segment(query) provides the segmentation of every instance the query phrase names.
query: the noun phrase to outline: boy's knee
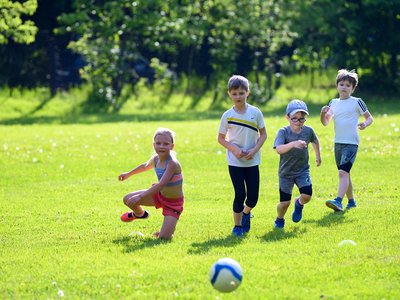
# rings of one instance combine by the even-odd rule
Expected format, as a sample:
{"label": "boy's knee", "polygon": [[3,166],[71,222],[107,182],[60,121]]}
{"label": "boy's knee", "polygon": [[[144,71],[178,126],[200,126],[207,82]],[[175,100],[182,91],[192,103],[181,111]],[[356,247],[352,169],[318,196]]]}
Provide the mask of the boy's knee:
{"label": "boy's knee", "polygon": [[341,172],[344,173],[349,174],[352,167],[352,163],[350,162],[346,162],[348,163],[342,164],[339,166],[339,176]]}
{"label": "boy's knee", "polygon": [[236,213],[241,213],[243,210],[243,203],[234,203],[233,207],[233,211]]}
{"label": "boy's knee", "polygon": [[306,202],[310,201],[312,197],[311,195],[303,194],[301,194],[301,199]]}
{"label": "boy's knee", "polygon": [[[299,188],[300,193],[302,198],[306,200],[310,200],[312,195],[313,189],[312,190],[312,185],[308,185],[310,186],[306,186]],[[307,199],[305,198],[308,197]]]}
{"label": "boy's knee", "polygon": [[339,172],[339,176],[340,178],[347,177],[349,176],[349,172],[348,172],[344,170],[340,169]]}

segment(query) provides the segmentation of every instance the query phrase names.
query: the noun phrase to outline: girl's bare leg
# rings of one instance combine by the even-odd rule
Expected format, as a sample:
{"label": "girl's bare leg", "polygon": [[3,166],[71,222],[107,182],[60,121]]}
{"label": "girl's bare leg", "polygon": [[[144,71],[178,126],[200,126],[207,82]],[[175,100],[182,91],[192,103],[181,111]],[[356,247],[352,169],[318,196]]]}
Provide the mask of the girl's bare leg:
{"label": "girl's bare leg", "polygon": [[152,198],[152,196],[148,196],[140,199],[141,200],[136,200],[135,198],[142,193],[146,191],[147,190],[140,190],[128,194],[123,198],[124,204],[128,206],[133,211],[135,215],[139,217],[143,215],[144,211],[141,205],[148,206],[155,206],[155,204]]}
{"label": "girl's bare leg", "polygon": [[157,236],[161,239],[171,239],[176,228],[176,226],[178,221],[179,220],[171,216],[164,216],[164,219],[160,232],[155,234]]}

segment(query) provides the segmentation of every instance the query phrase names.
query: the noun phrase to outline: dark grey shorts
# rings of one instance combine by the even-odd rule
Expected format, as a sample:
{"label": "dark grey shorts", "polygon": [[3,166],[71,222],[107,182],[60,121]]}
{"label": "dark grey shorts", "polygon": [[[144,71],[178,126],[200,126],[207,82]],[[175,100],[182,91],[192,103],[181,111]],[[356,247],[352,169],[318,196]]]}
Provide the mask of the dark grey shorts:
{"label": "dark grey shorts", "polygon": [[295,183],[299,189],[304,188],[302,187],[310,186],[312,185],[311,178],[309,173],[305,173],[303,174],[292,178],[286,177],[279,177],[279,187],[281,191],[287,194],[292,194],[293,189]]}
{"label": "dark grey shorts", "polygon": [[343,144],[335,143],[334,147],[336,164],[339,170],[343,170],[349,173],[356,158],[357,153],[358,149],[358,145],[350,144]]}

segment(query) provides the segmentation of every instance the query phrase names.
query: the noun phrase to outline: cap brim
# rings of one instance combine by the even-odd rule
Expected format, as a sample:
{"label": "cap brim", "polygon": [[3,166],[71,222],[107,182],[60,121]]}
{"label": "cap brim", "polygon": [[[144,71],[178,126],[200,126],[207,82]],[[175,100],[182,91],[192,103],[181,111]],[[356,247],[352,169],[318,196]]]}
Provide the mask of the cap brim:
{"label": "cap brim", "polygon": [[293,110],[292,113],[291,111],[289,115],[292,116],[296,113],[299,112],[303,112],[307,114],[308,115],[309,115],[308,111],[307,111],[303,109],[295,109],[297,110]]}

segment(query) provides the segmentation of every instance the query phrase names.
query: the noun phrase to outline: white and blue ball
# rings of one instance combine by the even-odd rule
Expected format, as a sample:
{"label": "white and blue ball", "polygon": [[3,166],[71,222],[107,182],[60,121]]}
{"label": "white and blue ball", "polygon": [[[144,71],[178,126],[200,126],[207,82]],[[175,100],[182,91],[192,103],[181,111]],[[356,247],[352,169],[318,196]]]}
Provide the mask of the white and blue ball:
{"label": "white and blue ball", "polygon": [[233,259],[229,258],[222,258],[215,262],[212,266],[210,270],[210,279],[211,283],[215,289],[221,292],[230,292],[234,290],[241,284],[242,280],[242,271],[241,267],[239,263]]}

